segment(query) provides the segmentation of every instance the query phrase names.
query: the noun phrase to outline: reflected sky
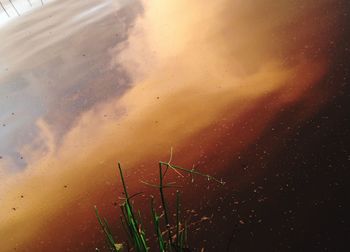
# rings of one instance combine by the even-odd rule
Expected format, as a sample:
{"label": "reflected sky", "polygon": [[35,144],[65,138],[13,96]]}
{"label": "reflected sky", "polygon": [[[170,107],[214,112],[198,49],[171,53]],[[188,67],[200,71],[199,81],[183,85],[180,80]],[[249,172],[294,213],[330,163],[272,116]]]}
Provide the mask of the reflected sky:
{"label": "reflected sky", "polygon": [[[76,118],[82,113],[102,101],[106,102],[110,98],[119,96],[128,88],[130,81],[122,67],[115,66],[111,67],[112,56],[111,51],[117,44],[123,42],[126,38],[130,24],[141,10],[134,1],[126,1],[95,0],[79,1],[65,0],[50,3],[41,8],[31,9],[25,7],[28,2],[24,1],[14,1],[20,12],[31,11],[20,17],[11,20],[0,28],[0,38],[5,38],[0,42],[0,155],[2,159],[2,169],[13,171],[25,168],[30,157],[25,155],[30,148],[44,155],[48,150],[44,140],[39,136],[39,132],[44,127],[57,146],[64,134],[74,123]],[[133,11],[124,11],[133,2]],[[104,115],[109,118],[118,115]]]}
{"label": "reflected sky", "polygon": [[30,12],[35,11],[37,11],[35,10],[56,0],[12,0],[12,5],[9,0],[1,0],[0,3],[0,27],[5,25],[15,20],[20,16],[26,15],[30,15]]}

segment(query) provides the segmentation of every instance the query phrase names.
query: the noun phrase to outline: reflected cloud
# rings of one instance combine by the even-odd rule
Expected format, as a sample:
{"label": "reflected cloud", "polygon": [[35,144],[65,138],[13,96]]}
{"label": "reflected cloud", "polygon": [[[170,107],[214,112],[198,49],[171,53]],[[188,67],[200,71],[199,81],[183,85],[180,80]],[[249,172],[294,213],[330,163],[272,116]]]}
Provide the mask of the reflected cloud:
{"label": "reflected cloud", "polygon": [[[8,171],[22,169],[28,164],[22,160],[18,161],[18,156],[22,156],[21,150],[23,145],[33,144],[33,148],[38,145],[37,137],[41,134],[37,122],[45,122],[57,139],[55,144],[59,145],[62,137],[72,126],[81,113],[90,109],[97,104],[119,96],[127,89],[130,82],[129,78],[122,66],[110,67],[110,62],[114,56],[110,52],[116,44],[120,43],[126,39],[129,27],[142,10],[136,1],[128,3],[121,1],[116,4],[112,1],[101,1],[97,0],[80,2],[67,0],[52,3],[7,25],[0,30],[0,36],[5,39],[0,46],[0,106],[0,123],[6,125],[0,132],[2,139],[0,146],[1,155],[6,159],[11,159],[17,166],[9,168]],[[123,12],[125,8],[130,10],[126,15],[118,15]],[[5,119],[14,112],[11,122]],[[28,152],[25,160],[33,160]],[[114,28],[109,27],[111,23],[115,24]]]}

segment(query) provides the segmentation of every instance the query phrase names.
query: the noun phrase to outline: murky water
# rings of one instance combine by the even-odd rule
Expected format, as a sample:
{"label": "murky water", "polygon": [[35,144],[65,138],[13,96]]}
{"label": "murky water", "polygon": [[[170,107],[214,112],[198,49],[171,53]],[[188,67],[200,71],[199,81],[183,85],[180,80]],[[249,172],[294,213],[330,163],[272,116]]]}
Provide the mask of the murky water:
{"label": "murky water", "polygon": [[[207,172],[226,181],[224,188],[198,177],[192,185],[188,177],[178,178],[175,173],[171,179],[184,184],[183,205],[194,214],[193,218],[210,217],[214,221],[193,230],[192,242],[197,248],[208,247],[205,251],[224,251],[237,223],[242,230],[241,248],[256,246],[252,240],[258,232],[257,241],[269,250],[272,242],[276,251],[286,251],[289,245],[280,243],[289,238],[290,222],[285,216],[285,206],[290,203],[290,191],[296,187],[289,181],[294,170],[300,178],[295,184],[310,180],[310,176],[302,175],[307,167],[294,168],[315,158],[302,159],[309,150],[291,155],[291,148],[299,149],[300,127],[327,104],[334,91],[330,86],[334,77],[332,69],[336,46],[343,33],[341,18],[346,16],[341,5],[334,5],[332,0],[260,1],[242,1],[220,0],[215,1],[187,0],[168,1],[58,0],[42,4],[37,1],[12,1],[22,16],[18,16],[9,2],[2,1],[11,18],[2,10],[0,18],[0,241],[0,251],[90,251],[96,247],[104,248],[105,244],[93,211],[93,206],[97,205],[103,214],[115,224],[120,213],[116,207],[120,190],[115,171],[116,160],[122,161],[130,191],[154,194],[154,190],[143,187],[139,180],[155,181],[158,160],[167,160],[170,148],[174,148],[174,163]],[[141,197],[138,207],[146,213],[149,209],[149,197]],[[300,227],[299,232],[310,227],[306,216],[291,228]],[[123,232],[117,223],[113,228],[119,236]],[[305,194],[302,187],[292,204]],[[276,209],[282,213],[279,221],[275,223]],[[268,200],[282,192],[280,201]],[[151,227],[152,223],[145,218],[145,225]],[[306,209],[311,200],[304,198]],[[279,235],[273,238],[269,232]]]}

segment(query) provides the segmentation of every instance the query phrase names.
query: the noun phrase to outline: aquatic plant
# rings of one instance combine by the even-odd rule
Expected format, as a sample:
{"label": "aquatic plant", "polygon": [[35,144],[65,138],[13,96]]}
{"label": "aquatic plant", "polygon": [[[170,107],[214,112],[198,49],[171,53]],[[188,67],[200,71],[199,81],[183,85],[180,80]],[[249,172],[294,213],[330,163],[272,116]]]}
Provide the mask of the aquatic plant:
{"label": "aquatic plant", "polygon": [[[193,176],[196,175],[204,177],[215,182],[224,185],[223,181],[219,180],[212,176],[200,172],[194,169],[188,169],[172,164],[172,151],[168,162],[159,161],[159,184],[157,185],[151,184],[147,182],[141,181],[145,185],[158,189],[163,212],[159,215],[156,210],[153,196],[151,196],[151,203],[150,205],[152,218],[154,226],[154,231],[158,246],[160,252],[170,252],[174,251],[179,252],[191,251],[188,244],[188,225],[187,221],[181,221],[180,193],[177,189],[176,194],[175,225],[171,226],[170,219],[170,212],[168,208],[167,201],[164,193],[164,189],[177,187],[174,182],[164,183],[164,179],[168,171],[171,170],[183,177],[183,172],[191,175],[193,182]],[[145,231],[141,223],[141,213],[138,211],[136,215],[131,199],[141,193],[138,193],[130,196],[127,190],[122,168],[120,163],[118,161],[118,167],[123,189],[124,197],[122,204],[120,205],[122,214],[121,218],[121,222],[125,232],[127,233],[129,241],[134,250],[138,252],[146,252],[150,250],[146,237]],[[95,213],[98,221],[107,239],[108,246],[112,252],[120,252],[125,251],[125,243],[119,242],[116,241],[112,232],[106,219],[101,217],[95,205]],[[164,226],[166,230],[162,231],[162,226]],[[130,249],[128,245],[128,252]],[[163,221],[163,225],[160,223]]]}

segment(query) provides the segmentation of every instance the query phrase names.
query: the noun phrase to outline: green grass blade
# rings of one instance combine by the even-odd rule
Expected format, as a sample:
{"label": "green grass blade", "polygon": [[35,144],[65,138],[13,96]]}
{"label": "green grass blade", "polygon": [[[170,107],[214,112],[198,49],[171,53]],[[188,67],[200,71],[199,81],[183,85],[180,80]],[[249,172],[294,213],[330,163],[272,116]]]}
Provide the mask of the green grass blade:
{"label": "green grass blade", "polygon": [[152,196],[151,201],[151,210],[154,224],[155,230],[156,233],[159,246],[160,252],[164,252],[166,251],[165,244],[160,227],[159,222],[159,215],[158,217],[155,211],[154,204],[154,199]]}

